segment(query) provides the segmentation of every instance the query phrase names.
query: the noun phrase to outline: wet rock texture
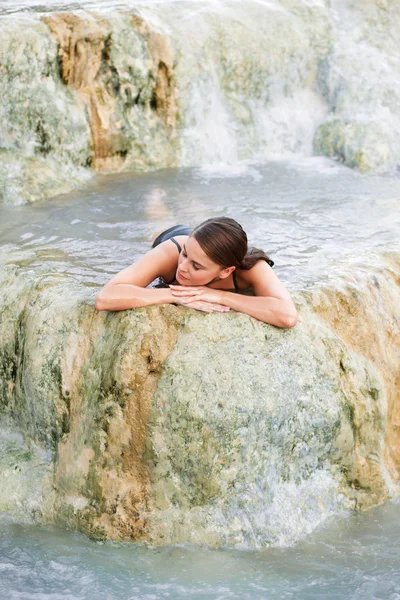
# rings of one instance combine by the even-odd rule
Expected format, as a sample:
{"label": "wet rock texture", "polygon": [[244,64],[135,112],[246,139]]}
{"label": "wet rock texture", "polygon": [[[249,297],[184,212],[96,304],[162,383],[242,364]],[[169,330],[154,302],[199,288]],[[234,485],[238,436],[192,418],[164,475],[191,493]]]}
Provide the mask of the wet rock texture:
{"label": "wet rock texture", "polygon": [[342,3],[333,9],[330,2],[306,3],[290,0],[263,5],[250,1],[243,5],[227,0],[216,7],[199,2],[156,4],[128,13],[119,8],[105,14],[85,12],[8,17],[0,17],[0,200],[15,205],[66,192],[84,181],[95,171],[147,170],[175,166],[187,166],[244,160],[264,160],[274,155],[323,153],[361,171],[390,171],[398,165],[400,154],[400,108],[398,45],[400,5],[380,1]]}
{"label": "wet rock texture", "polygon": [[173,76],[173,53],[166,39],[154,32],[138,17],[133,15],[117,15],[107,18],[89,15],[81,17],[71,14],[61,14],[43,18],[58,45],[58,56],[62,82],[76,91],[87,107],[93,148],[92,165],[98,170],[140,169],[174,164],[174,153],[171,144],[174,130],[176,109]]}
{"label": "wet rock texture", "polygon": [[2,268],[0,288],[0,392],[2,419],[0,475],[0,510],[78,529],[98,539],[137,540],[158,544],[186,542],[243,547],[290,544],[313,530],[323,519],[344,509],[368,509],[398,493],[400,470],[399,391],[400,311],[398,300],[400,277],[400,255],[387,254],[364,264],[345,266],[328,280],[296,295],[301,320],[293,330],[281,330],[237,313],[206,315],[180,307],[166,306],[112,313],[95,312],[93,291],[62,276],[36,276],[30,271],[12,264]]}
{"label": "wet rock texture", "polygon": [[141,170],[175,165],[175,124],[176,116],[173,53],[166,38],[151,30],[135,15],[116,14],[107,18],[90,14],[76,15],[64,13],[43,17],[40,21],[20,17],[14,22],[8,20],[1,23],[0,64],[0,89],[2,97],[0,133],[0,200],[14,204],[34,201],[44,197],[65,193],[89,178],[89,166],[99,171]]}
{"label": "wet rock texture", "polygon": [[352,168],[356,168],[363,172],[369,171],[382,172],[389,171],[398,165],[400,153],[399,135],[400,129],[399,109],[400,105],[400,89],[396,83],[400,76],[398,56],[397,32],[400,25],[400,5],[383,0],[366,1],[356,0],[338,5],[336,42],[333,51],[320,63],[319,76],[321,90],[329,107],[329,117],[317,128],[314,143],[315,151],[335,158]]}

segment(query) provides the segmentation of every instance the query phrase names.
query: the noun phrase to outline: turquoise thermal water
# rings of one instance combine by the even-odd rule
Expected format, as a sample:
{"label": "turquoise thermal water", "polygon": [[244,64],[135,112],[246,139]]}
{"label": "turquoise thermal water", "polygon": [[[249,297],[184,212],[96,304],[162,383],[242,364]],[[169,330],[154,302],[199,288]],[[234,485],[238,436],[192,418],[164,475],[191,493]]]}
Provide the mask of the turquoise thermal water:
{"label": "turquoise thermal water", "polygon": [[392,502],[364,514],[332,520],[295,547],[286,549],[272,548],[259,551],[210,550],[188,546],[178,546],[160,549],[146,548],[135,544],[97,543],[89,540],[82,535],[51,527],[21,524],[6,517],[0,518],[0,597],[5,600],[196,600],[315,600],[400,600],[400,557],[398,551],[398,542],[400,534],[399,505]]}

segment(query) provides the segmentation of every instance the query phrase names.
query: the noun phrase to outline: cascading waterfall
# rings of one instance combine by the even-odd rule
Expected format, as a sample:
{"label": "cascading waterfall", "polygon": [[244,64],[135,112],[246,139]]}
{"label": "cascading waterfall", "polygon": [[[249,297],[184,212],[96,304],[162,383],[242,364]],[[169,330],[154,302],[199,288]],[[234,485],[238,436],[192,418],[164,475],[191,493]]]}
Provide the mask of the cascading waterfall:
{"label": "cascading waterfall", "polygon": [[[88,166],[99,171],[145,170],[173,166],[187,166],[263,160],[285,156],[325,154],[362,171],[389,171],[396,168],[400,154],[400,83],[396,31],[400,21],[400,6],[378,3],[311,2],[290,0],[275,2],[165,2],[103,7],[89,5],[93,12],[0,16],[1,106],[0,147],[2,159],[0,196],[7,203],[20,203],[66,191],[89,176]],[[8,4],[3,1],[0,10],[7,11]]]}
{"label": "cascading waterfall", "polygon": [[364,171],[396,171],[399,165],[400,149],[399,139],[400,125],[400,69],[399,65],[397,35],[400,25],[400,7],[397,3],[356,1],[350,4],[341,0],[333,0],[332,7],[337,33],[335,45],[331,54],[326,57],[320,69],[319,82],[329,109],[329,116],[316,133],[314,146],[317,151],[338,158],[348,165]]}
{"label": "cascading waterfall", "polygon": [[[225,2],[203,6],[199,4],[175,5],[167,11],[159,8],[157,23],[166,23],[179,57],[176,70],[176,82],[182,118],[182,133],[179,162],[189,165],[240,160],[261,160],[275,156],[299,154],[311,155],[313,132],[327,111],[315,83],[319,63],[332,45],[332,19],[327,10],[321,6],[311,8],[298,2],[286,3],[249,3]],[[151,22],[155,9],[140,12]]]}

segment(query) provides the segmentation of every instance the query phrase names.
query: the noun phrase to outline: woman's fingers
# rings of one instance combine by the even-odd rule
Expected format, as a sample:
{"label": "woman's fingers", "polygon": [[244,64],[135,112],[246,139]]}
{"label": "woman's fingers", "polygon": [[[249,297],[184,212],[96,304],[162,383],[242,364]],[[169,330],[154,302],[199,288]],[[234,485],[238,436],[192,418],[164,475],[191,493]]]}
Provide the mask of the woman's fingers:
{"label": "woman's fingers", "polygon": [[199,289],[190,287],[186,288],[182,287],[176,288],[172,288],[172,286],[170,286],[171,292],[174,296],[189,296],[194,295],[199,293]]}
{"label": "woman's fingers", "polygon": [[207,288],[205,288],[192,286],[175,286],[171,285],[169,286],[172,292],[182,293],[195,292],[200,292],[203,288],[203,290]]}
{"label": "woman's fingers", "polygon": [[192,296],[198,294],[198,291],[194,289],[190,289],[188,290],[171,290],[172,295],[175,296],[182,296],[180,297],[187,296]]}
{"label": "woman's fingers", "polygon": [[205,301],[193,301],[189,302],[185,301],[185,305],[189,308],[193,308],[199,310],[207,312],[229,312],[230,308],[222,305]]}
{"label": "woman's fingers", "polygon": [[231,309],[228,307],[216,304],[212,304],[213,308],[214,311],[223,312],[227,312]]}
{"label": "woman's fingers", "polygon": [[230,311],[230,307],[225,306],[223,305],[217,304],[213,304],[213,309],[222,312],[226,312]]}
{"label": "woman's fingers", "polygon": [[214,309],[213,309],[212,305],[206,302],[198,301],[194,301],[196,302],[186,303],[184,304],[189,308],[191,308],[205,312],[213,312]]}

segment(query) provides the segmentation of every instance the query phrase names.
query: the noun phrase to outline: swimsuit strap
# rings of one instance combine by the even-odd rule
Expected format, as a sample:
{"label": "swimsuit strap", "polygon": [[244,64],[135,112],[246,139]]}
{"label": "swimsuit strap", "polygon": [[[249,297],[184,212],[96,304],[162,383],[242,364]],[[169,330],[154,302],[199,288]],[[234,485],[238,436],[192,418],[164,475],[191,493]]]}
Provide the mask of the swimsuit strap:
{"label": "swimsuit strap", "polygon": [[[176,238],[172,237],[168,239],[173,242],[176,246],[179,252],[179,254],[181,253],[182,249],[180,245],[175,239]],[[176,279],[175,276],[171,282],[164,282],[168,285],[171,285],[175,280]]]}
{"label": "swimsuit strap", "polygon": [[171,241],[175,244],[178,249],[178,252],[181,253],[182,249],[180,245],[175,239],[176,238],[173,237],[169,238],[170,240]]}

